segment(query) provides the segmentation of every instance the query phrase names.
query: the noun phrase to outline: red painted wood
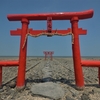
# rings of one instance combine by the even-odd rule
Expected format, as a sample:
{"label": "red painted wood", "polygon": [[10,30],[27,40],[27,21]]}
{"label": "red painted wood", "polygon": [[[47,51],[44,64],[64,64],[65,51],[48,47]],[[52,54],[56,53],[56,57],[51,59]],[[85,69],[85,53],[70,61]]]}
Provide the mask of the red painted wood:
{"label": "red painted wood", "polygon": [[8,60],[6,61],[0,61],[0,66],[3,67],[1,66],[6,67],[10,66],[14,67],[19,65],[19,61],[17,60]]}
{"label": "red painted wood", "polygon": [[78,28],[77,32],[78,32],[79,35],[86,35],[87,34],[87,30],[83,30],[82,28]]}
{"label": "red painted wood", "polygon": [[78,26],[78,17],[73,17],[71,20],[71,24],[73,36],[74,36],[73,41],[72,47],[73,55],[74,68],[75,76],[76,86],[79,88],[83,88],[84,86],[84,81],[83,74],[82,70],[81,63],[80,48],[79,41]]}
{"label": "red painted wood", "polygon": [[[25,85],[25,79],[26,65],[26,60],[27,46],[27,39],[26,42],[24,41],[25,39],[27,33],[29,21],[25,18],[23,18],[21,22],[22,22],[22,32],[20,40],[20,48],[19,61],[18,73],[17,82],[17,88],[23,88]],[[23,46],[24,42],[25,42],[24,49]]]}
{"label": "red painted wood", "polygon": [[82,60],[81,63],[82,67],[98,67],[98,74],[99,84],[100,86],[100,60]]}
{"label": "red painted wood", "polygon": [[5,61],[7,60],[2,61],[4,60],[0,61],[0,89],[2,86],[2,67],[14,67],[19,66],[19,61],[17,60],[9,60]]}
{"label": "red painted wood", "polygon": [[2,88],[2,66],[0,64],[0,88]]}
{"label": "red painted wood", "polygon": [[[41,35],[52,35],[50,36],[56,35],[65,36],[66,35],[70,35],[72,32],[72,30],[73,29],[69,28],[65,30],[52,30],[51,33],[48,33],[47,30],[33,30],[32,28],[28,30],[30,31],[26,32],[30,34],[29,35],[36,37],[40,36]],[[10,33],[12,35],[16,35],[14,36],[18,35],[21,35],[21,29],[16,29],[18,30],[11,30]],[[78,29],[78,34],[81,35],[86,35],[87,34],[87,30],[84,30],[81,28]],[[70,34],[69,34],[69,33],[70,33]]]}
{"label": "red painted wood", "polygon": [[82,60],[81,63],[82,67],[100,67],[100,61],[94,60]]}
{"label": "red painted wood", "polygon": [[11,30],[10,33],[12,35],[21,35],[21,29],[16,29],[18,30]]}
{"label": "red painted wood", "polygon": [[98,69],[98,73],[99,83],[100,86],[100,66]]}
{"label": "red painted wood", "polygon": [[53,56],[52,58],[52,54],[54,54],[54,52],[52,51],[46,51],[42,52],[45,54],[45,61],[47,57],[50,56],[50,57],[52,61]]}
{"label": "red painted wood", "polygon": [[24,18],[27,18],[29,20],[47,20],[47,17],[52,17],[52,20],[69,20],[75,16],[79,18],[80,19],[84,19],[91,18],[93,15],[93,10],[91,9],[92,10],[88,10],[80,12],[60,12],[56,13],[58,12],[52,13],[48,13],[34,14],[11,14],[7,15],[8,20],[13,21],[21,21],[23,17]]}
{"label": "red painted wood", "polygon": [[52,32],[52,17],[47,17],[47,32],[50,33]]}

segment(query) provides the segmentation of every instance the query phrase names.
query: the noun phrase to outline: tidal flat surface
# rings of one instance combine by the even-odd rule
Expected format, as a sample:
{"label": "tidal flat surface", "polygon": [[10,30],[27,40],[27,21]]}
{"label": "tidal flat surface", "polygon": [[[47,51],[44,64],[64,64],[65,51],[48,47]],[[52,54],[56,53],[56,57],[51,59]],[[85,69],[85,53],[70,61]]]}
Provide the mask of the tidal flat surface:
{"label": "tidal flat surface", "polygon": [[[31,92],[31,90],[32,86],[38,84],[42,83],[46,83],[48,81],[58,84],[62,87],[65,94],[62,98],[58,99],[61,100],[96,100],[100,100],[99,96],[100,94],[100,88],[98,82],[98,68],[84,67],[83,68],[83,74],[85,83],[85,87],[83,91],[79,91],[75,89],[75,81],[74,72],[73,61],[72,57],[54,57],[52,61],[48,57],[47,60],[44,60],[44,57],[27,57],[26,68],[26,86],[24,90],[20,92],[17,91],[16,88],[17,87],[11,88],[11,82],[13,81],[16,83],[18,68],[19,67],[3,67],[3,76],[2,80],[3,86],[2,92],[0,92],[0,96],[1,100],[54,100],[53,98],[47,97],[43,95],[44,96],[37,95]],[[0,57],[0,60],[15,60],[20,59],[17,57]],[[96,60],[100,60],[100,57],[82,57],[82,59]]]}

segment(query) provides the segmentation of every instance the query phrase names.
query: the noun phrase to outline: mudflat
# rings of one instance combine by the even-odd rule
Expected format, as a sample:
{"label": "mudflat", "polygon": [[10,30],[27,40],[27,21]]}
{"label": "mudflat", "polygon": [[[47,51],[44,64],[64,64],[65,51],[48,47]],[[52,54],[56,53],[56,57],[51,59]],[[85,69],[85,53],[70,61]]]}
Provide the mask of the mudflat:
{"label": "mudflat", "polygon": [[[22,91],[17,91],[16,86],[15,88],[17,75],[18,69],[18,67],[3,67],[3,76],[2,80],[3,86],[0,92],[0,100],[56,100],[56,99],[52,97],[52,94],[51,92],[55,86],[55,89],[58,88],[56,89],[61,88],[62,94],[59,98],[56,97],[58,96],[53,95],[55,97],[60,100],[100,100],[99,95],[100,97],[100,89],[98,81],[98,68],[84,67],[83,68],[83,73],[84,77],[85,87],[83,91],[76,90],[75,85],[74,69],[73,65],[73,61],[72,57],[54,57],[52,61],[48,58],[46,59],[48,60],[44,60],[44,57],[27,57],[26,68],[26,85],[24,90]],[[16,60],[19,58],[17,57],[0,57],[0,60]],[[81,59],[85,59],[100,60],[100,58],[98,57],[85,57]],[[45,89],[44,92],[45,92],[43,95],[43,91],[42,91],[38,89],[38,85]],[[38,91],[34,93],[35,92],[31,90],[34,88],[36,88],[36,86]],[[49,93],[51,93],[51,95],[46,93],[45,91],[49,91]],[[48,86],[48,82],[50,84],[51,81],[52,85]],[[54,83],[54,87],[53,86],[53,82]],[[49,90],[48,89],[49,86]],[[55,91],[57,90],[53,90]]]}

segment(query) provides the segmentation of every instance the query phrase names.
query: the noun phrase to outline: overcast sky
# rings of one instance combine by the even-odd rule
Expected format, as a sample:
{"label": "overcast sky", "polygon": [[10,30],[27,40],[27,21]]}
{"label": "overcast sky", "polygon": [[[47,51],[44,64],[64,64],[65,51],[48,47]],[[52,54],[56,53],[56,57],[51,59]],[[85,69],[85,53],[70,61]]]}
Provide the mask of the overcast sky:
{"label": "overcast sky", "polygon": [[[39,13],[58,12],[75,12],[87,10],[92,9],[94,10],[94,13],[93,18],[88,19],[79,21],[79,28],[87,29],[87,35],[81,35],[80,38],[80,45],[81,55],[84,56],[100,56],[100,0],[1,0],[0,3],[0,56],[18,56],[19,54],[20,36],[11,36],[10,34],[10,30],[16,30],[17,28],[21,28],[21,22],[19,21],[8,21],[7,16],[9,14],[30,14]],[[54,51],[54,56],[71,56],[72,54],[71,36],[52,36],[54,37],[41,36],[36,38],[28,36],[28,45],[27,52],[28,56],[43,56],[43,51]],[[53,29],[66,29],[71,27],[70,21],[66,20],[62,21],[53,21]],[[46,29],[46,21],[31,21],[29,25],[29,28],[38,29]]]}

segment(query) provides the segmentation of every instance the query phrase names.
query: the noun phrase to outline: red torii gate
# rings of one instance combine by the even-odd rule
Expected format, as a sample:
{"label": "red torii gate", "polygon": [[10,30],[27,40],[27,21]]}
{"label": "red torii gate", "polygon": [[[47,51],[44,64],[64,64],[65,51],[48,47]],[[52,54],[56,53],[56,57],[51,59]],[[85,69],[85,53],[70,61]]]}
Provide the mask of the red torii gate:
{"label": "red torii gate", "polygon": [[54,52],[52,51],[46,51],[42,52],[45,54],[45,61],[47,57],[50,56],[50,57],[52,61],[52,54],[54,54]]}
{"label": "red torii gate", "polygon": [[4,60],[6,61],[0,61],[0,88],[2,88],[2,67],[9,67],[10,66],[11,67],[15,67],[19,66],[19,61],[17,60],[6,60],[8,61]]}
{"label": "red torii gate", "polygon": [[[84,85],[84,81],[82,69],[81,65],[82,65],[86,66],[88,61],[85,61],[81,62],[80,50],[79,41],[79,35],[84,35],[88,32],[87,31],[82,29],[83,28],[78,28],[78,21],[81,20],[85,19],[90,18],[93,16],[93,10],[86,10],[88,11],[78,12],[70,12],[52,13],[36,14],[11,14],[7,16],[7,17],[9,21],[21,21],[22,25],[22,28],[20,29],[10,31],[11,35],[20,35],[21,37],[20,42],[20,46],[19,63],[18,71],[17,84],[17,88],[22,89],[25,85],[25,77],[26,61],[27,45],[27,36],[30,35],[36,37],[42,35],[52,36],[55,35],[63,35],[61,36],[68,35],[72,35],[72,47],[73,57],[74,65],[75,79],[77,88],[82,89],[83,89]],[[66,30],[52,30],[52,20],[70,20],[71,26],[71,28],[69,28]],[[47,30],[37,30],[29,29],[28,26],[30,20],[47,20]],[[99,77],[100,75],[100,68],[99,70]],[[92,62],[90,60],[90,63],[88,65]],[[98,64],[99,68],[100,66],[99,66],[100,64]],[[95,64],[94,65],[95,67]],[[100,80],[100,77],[99,78]]]}

